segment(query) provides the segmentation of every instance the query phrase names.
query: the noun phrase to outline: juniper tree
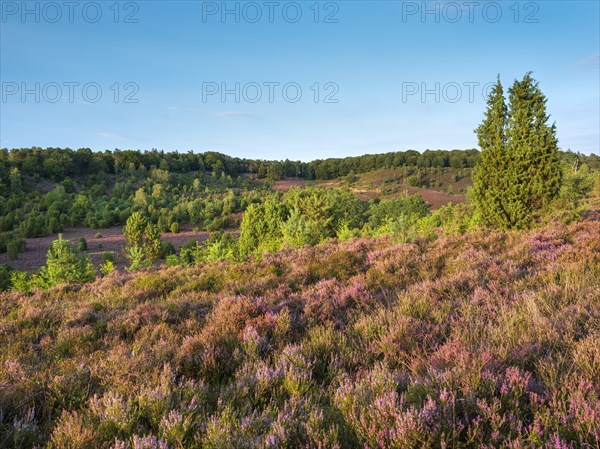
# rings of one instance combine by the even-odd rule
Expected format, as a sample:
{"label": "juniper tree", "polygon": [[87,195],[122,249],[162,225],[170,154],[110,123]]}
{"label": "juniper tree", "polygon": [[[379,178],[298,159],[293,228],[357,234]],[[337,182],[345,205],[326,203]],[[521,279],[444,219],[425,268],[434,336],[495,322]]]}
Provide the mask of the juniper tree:
{"label": "juniper tree", "polygon": [[561,177],[555,124],[548,125],[549,117],[546,112],[546,98],[539,88],[538,84],[528,72],[520,82],[516,80],[509,90],[509,106],[507,110],[501,83],[499,79],[490,95],[484,121],[476,130],[481,151],[481,161],[475,169],[473,175],[473,199],[482,218],[486,224],[503,229],[528,227],[559,193]]}
{"label": "juniper tree", "polygon": [[473,171],[473,198],[481,216],[487,224],[499,224],[507,221],[508,215],[504,208],[503,199],[506,187],[507,158],[506,153],[506,137],[505,132],[507,117],[507,110],[502,85],[499,77],[488,98],[486,115],[484,120],[475,131],[481,151],[481,161]]}
{"label": "juniper tree", "polygon": [[160,257],[160,245],[161,247],[160,232],[155,224],[149,222],[140,212],[134,212],[127,220],[123,231],[127,246],[125,249],[125,255],[130,260],[132,270],[138,269],[144,267],[150,266]]}
{"label": "juniper tree", "polygon": [[59,234],[58,240],[53,241],[48,251],[47,256],[46,266],[40,270],[40,276],[44,278],[46,284],[49,286],[65,283],[78,282],[82,283],[94,280],[95,276],[95,272],[91,262],[88,256],[79,256],[77,249],[71,245],[69,241],[62,238],[62,234]]}

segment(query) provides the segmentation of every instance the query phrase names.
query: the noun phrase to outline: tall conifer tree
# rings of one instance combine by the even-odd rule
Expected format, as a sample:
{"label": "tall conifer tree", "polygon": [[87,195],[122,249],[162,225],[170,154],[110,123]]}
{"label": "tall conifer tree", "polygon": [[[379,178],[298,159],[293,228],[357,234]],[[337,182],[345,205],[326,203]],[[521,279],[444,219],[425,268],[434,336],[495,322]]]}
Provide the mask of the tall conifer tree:
{"label": "tall conifer tree", "polygon": [[506,151],[506,135],[507,109],[502,85],[499,77],[488,98],[486,115],[484,120],[475,131],[481,151],[481,162],[475,169],[473,173],[473,197],[481,216],[487,224],[500,224],[508,221],[508,214],[504,208],[504,196],[506,189],[507,156]]}
{"label": "tall conifer tree", "polygon": [[536,82],[528,72],[520,82],[516,80],[509,90],[509,107],[507,112],[500,79],[495,86],[488,100],[488,107],[484,121],[476,130],[483,158],[473,173],[473,199],[484,221],[489,225],[503,229],[510,228],[527,228],[559,193],[561,178],[555,124],[548,125],[549,117],[546,112],[546,97],[540,90]]}

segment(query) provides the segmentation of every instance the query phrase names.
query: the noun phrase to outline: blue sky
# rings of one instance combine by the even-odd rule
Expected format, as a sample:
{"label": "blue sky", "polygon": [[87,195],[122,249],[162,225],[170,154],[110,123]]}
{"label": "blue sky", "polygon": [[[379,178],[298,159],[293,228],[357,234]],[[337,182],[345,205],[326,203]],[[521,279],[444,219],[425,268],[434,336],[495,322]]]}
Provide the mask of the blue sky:
{"label": "blue sky", "polygon": [[214,151],[248,158],[306,160],[386,151],[476,148],[474,130],[485,111],[484,86],[500,75],[505,87],[531,70],[548,98],[547,108],[557,125],[560,148],[598,154],[600,147],[599,1],[485,2],[406,2],[396,1],[202,2],[198,1],[82,2],[26,2],[2,2],[0,72],[2,95],[0,106],[0,146],[9,148],[37,146],[103,149],[148,149]]}

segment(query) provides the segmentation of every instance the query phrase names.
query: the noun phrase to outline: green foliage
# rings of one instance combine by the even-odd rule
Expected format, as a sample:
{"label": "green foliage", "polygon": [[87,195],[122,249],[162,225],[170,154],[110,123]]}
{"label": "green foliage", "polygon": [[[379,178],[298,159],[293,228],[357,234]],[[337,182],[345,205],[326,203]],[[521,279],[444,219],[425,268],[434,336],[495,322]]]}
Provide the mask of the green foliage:
{"label": "green foliage", "polygon": [[5,264],[0,264],[0,291],[5,291],[10,289],[12,284],[11,280],[12,276],[13,270],[9,265]]}
{"label": "green foliage", "polygon": [[131,263],[130,269],[135,270],[150,266],[159,259],[161,250],[160,232],[157,226],[151,223],[139,212],[134,212],[127,220],[124,230],[124,237],[127,243],[125,250],[125,255]]}
{"label": "green foliage", "polygon": [[20,243],[18,240],[12,239],[6,245],[6,251],[10,260],[14,261],[18,259],[18,255],[20,251],[20,247],[21,247]]}
{"label": "green foliage", "polygon": [[352,238],[360,236],[360,230],[356,228],[351,228],[348,222],[343,222],[338,229],[336,233],[336,237],[343,242]]}
{"label": "green foliage", "polygon": [[205,227],[207,231],[212,232],[219,231],[224,229],[229,225],[229,221],[228,217],[221,217],[219,218],[215,218],[209,221],[205,224]]}
{"label": "green foliage", "polygon": [[24,293],[29,293],[32,287],[31,282],[31,278],[27,272],[18,271],[14,271],[11,273],[10,282],[13,290]]}
{"label": "green foliage", "polygon": [[200,252],[197,259],[207,262],[215,262],[223,260],[237,260],[237,248],[236,241],[219,240],[213,243],[207,244]]}
{"label": "green foliage", "polygon": [[80,252],[86,251],[88,247],[87,240],[83,237],[82,237],[78,240],[77,249]]}
{"label": "green foliage", "polygon": [[240,254],[247,255],[256,252],[272,251],[279,248],[285,243],[295,247],[306,245],[314,245],[330,237],[335,237],[339,228],[344,224],[353,228],[362,226],[364,220],[365,204],[359,200],[348,190],[341,190],[317,188],[293,188],[281,196],[270,196],[263,203],[250,205],[244,215],[241,227]]}
{"label": "green foliage", "polygon": [[281,225],[282,239],[283,243],[286,243],[294,247],[300,247],[306,245],[314,245],[320,242],[322,236],[321,234],[322,228],[317,221],[311,220],[307,218],[295,207],[291,212],[288,219]]}
{"label": "green foliage", "polygon": [[414,224],[417,220],[426,216],[429,214],[429,206],[420,195],[414,195],[404,198],[396,198],[372,204],[368,211],[369,215],[368,224],[376,233],[379,231],[385,232],[394,223],[402,222],[408,225]]}
{"label": "green foliage", "polygon": [[238,237],[234,233],[224,232],[220,232],[216,233],[212,233],[202,247],[199,247],[196,256],[196,262],[214,262],[223,260],[236,261],[240,260]]}
{"label": "green foliage", "polygon": [[481,163],[473,171],[473,199],[483,220],[487,224],[501,229],[514,228],[527,228],[539,218],[559,192],[561,183],[561,174],[555,125],[548,125],[549,117],[546,113],[546,98],[528,72],[521,81],[515,81],[509,92],[509,107],[505,106],[503,89],[499,79],[488,99],[488,106],[484,121],[476,130],[482,153]]}
{"label": "green foliage", "polygon": [[48,251],[45,269],[41,270],[39,276],[43,277],[47,286],[51,286],[66,283],[83,283],[92,281],[95,277],[95,272],[88,256],[79,256],[77,249],[72,246],[68,240],[63,240],[60,234],[58,240],[53,241]]}
{"label": "green foliage", "polygon": [[173,222],[170,227],[170,232],[176,234],[180,232],[180,228],[179,223],[175,222]]}
{"label": "green foliage", "polygon": [[105,260],[100,264],[100,269],[101,273],[105,276],[107,276],[114,272],[116,269],[112,260]]}
{"label": "green foliage", "polygon": [[165,265],[168,266],[176,266],[180,264],[178,256],[175,254],[171,254],[166,256],[166,261]]}
{"label": "green foliage", "polygon": [[144,232],[148,223],[147,219],[139,212],[135,212],[128,218],[123,230],[123,234],[128,246],[141,246],[144,242]]}
{"label": "green foliage", "polygon": [[175,247],[173,245],[170,241],[161,241],[161,245],[159,257],[160,259],[164,259],[170,255],[172,255],[176,253]]}
{"label": "green foliage", "polygon": [[558,198],[566,208],[569,205],[576,207],[581,201],[585,201],[588,197],[592,196],[595,187],[595,183],[599,183],[600,177],[598,173],[591,171],[586,164],[580,167],[576,163],[572,165],[568,165],[564,161],[562,165],[563,173],[563,180]]}
{"label": "green foliage", "polygon": [[[345,184],[349,181],[356,181],[356,174],[375,170],[400,169],[403,174],[390,186],[382,186],[382,194],[396,193],[400,183],[412,176],[415,186],[430,184],[461,193],[467,185],[453,186],[453,182],[468,181],[471,169],[480,158],[477,150],[427,151],[421,153],[410,151],[315,161],[308,163],[293,161],[258,161],[238,159],[211,152],[203,154],[124,151],[93,152],[85,148],[76,150],[53,148],[22,148],[0,151],[0,232],[9,232],[21,238],[40,237],[58,232],[67,227],[85,227],[95,229],[116,225],[123,226],[133,212],[139,212],[163,232],[168,232],[172,223],[202,226],[209,231],[218,231],[237,224],[238,217],[229,222],[233,215],[244,211],[249,204],[259,202],[269,188],[255,182],[257,177],[315,179],[338,179]],[[300,195],[293,193],[281,195],[289,212],[296,206],[307,220],[313,220],[312,212],[322,209],[333,219],[322,228],[320,240],[335,236],[343,220],[348,221],[350,228],[360,229],[363,224],[364,203],[333,189],[311,190]],[[592,172],[600,169],[600,158],[596,155],[589,156],[563,151],[561,156],[571,167],[575,161],[581,166],[587,165]],[[307,208],[293,200],[297,195],[312,205]],[[333,210],[337,205],[347,208],[345,212]],[[5,247],[0,240],[0,252]]]}
{"label": "green foliage", "polygon": [[190,266],[195,264],[198,258],[198,254],[200,247],[197,240],[192,239],[183,245],[179,248],[180,253],[179,256],[179,263],[183,266]]}
{"label": "green foliage", "polygon": [[2,232],[0,235],[0,253],[7,253],[10,260],[18,260],[18,254],[25,251],[26,247],[26,241],[10,232]]}
{"label": "green foliage", "polygon": [[251,204],[245,212],[241,225],[241,233],[239,243],[240,253],[245,256],[255,253],[258,249],[269,251],[275,250],[280,246],[282,237],[281,226],[287,217],[287,209],[277,198],[272,196],[267,198],[262,204]]}
{"label": "green foliage", "polygon": [[407,178],[406,181],[409,186],[416,187],[421,187],[421,183],[418,177],[414,176],[411,176]]}
{"label": "green foliage", "polygon": [[130,262],[129,270],[134,271],[145,268],[148,268],[150,265],[149,259],[146,257],[146,253],[143,247],[138,245],[128,246],[127,249],[126,256]]}

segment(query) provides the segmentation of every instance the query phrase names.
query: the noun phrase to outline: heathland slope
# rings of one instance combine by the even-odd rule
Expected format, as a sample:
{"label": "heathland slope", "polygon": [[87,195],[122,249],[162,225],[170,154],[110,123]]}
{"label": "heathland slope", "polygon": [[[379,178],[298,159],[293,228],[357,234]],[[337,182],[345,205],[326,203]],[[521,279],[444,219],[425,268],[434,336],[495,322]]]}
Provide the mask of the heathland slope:
{"label": "heathland slope", "polygon": [[572,225],[553,224],[527,232],[470,231],[463,235],[444,235],[395,245],[386,237],[353,239],[343,243],[332,240],[319,246],[284,250],[242,263],[223,262],[107,276],[84,286],[61,286],[27,295],[9,291],[0,295],[0,447],[111,448],[300,448],[336,448],[597,447],[600,443],[600,353],[600,222],[595,215]]}

